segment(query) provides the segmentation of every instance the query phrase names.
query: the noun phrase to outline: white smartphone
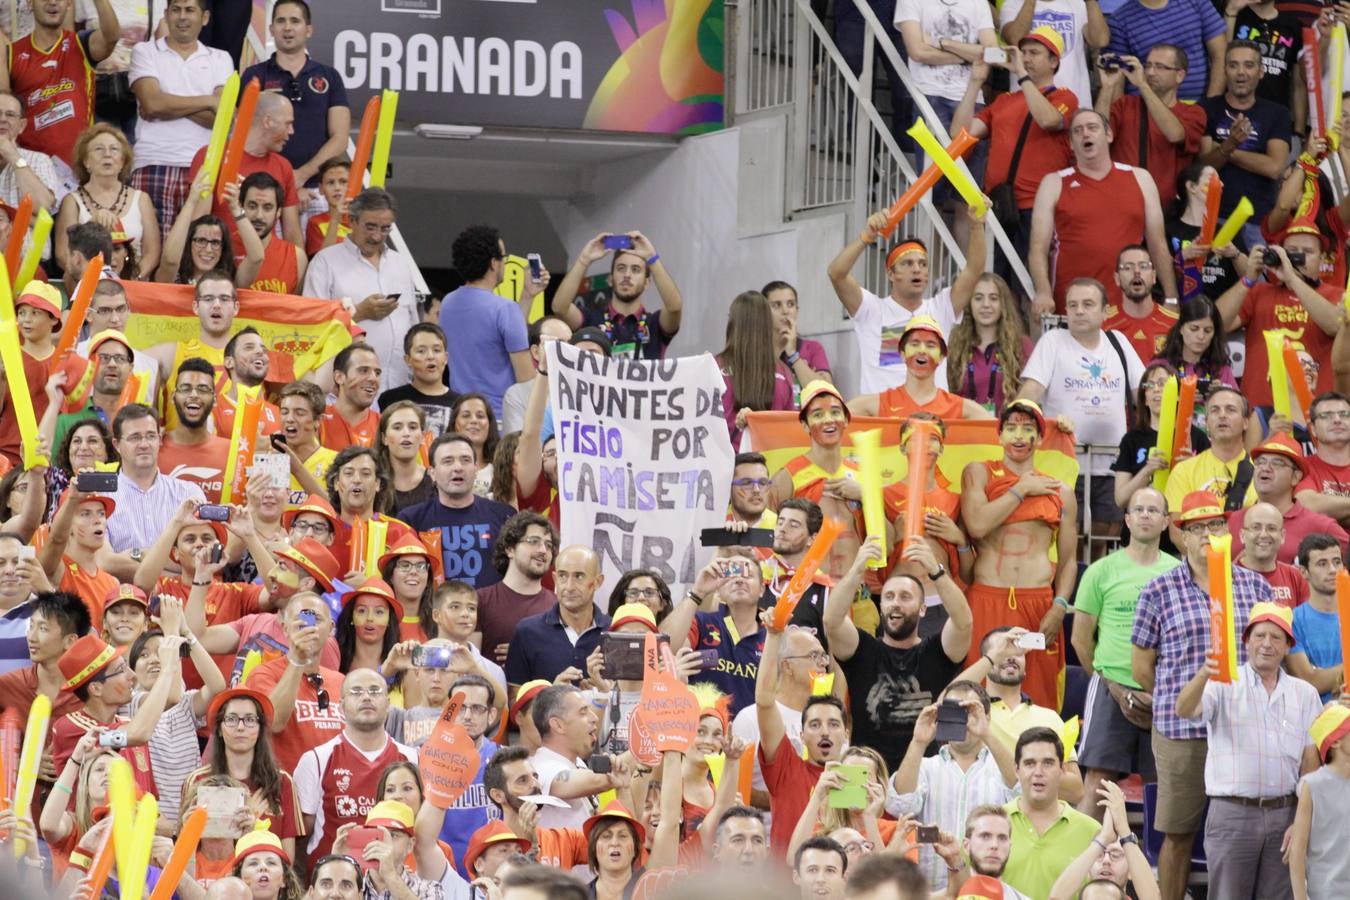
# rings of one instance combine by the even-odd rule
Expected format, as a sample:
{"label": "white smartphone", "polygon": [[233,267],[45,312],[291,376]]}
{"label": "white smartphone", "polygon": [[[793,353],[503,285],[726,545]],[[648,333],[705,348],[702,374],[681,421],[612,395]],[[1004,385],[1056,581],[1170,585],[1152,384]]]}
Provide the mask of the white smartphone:
{"label": "white smartphone", "polygon": [[986,47],[983,52],[983,59],[986,64],[1006,65],[1008,61],[1008,55],[1005,49],[994,47]]}
{"label": "white smartphone", "polygon": [[1022,633],[1017,640],[1017,647],[1028,650],[1044,650],[1046,646],[1046,642],[1045,635],[1038,631]]}
{"label": "white smartphone", "polygon": [[19,548],[19,560],[35,560],[37,552],[36,548],[30,545],[26,545]]}

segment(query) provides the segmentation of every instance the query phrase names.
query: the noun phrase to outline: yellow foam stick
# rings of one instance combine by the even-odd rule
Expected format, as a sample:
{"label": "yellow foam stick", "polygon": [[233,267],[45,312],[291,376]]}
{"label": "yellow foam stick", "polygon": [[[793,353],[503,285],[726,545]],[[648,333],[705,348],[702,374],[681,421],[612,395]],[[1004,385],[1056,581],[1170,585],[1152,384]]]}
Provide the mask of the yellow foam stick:
{"label": "yellow foam stick", "polygon": [[226,467],[223,477],[222,502],[231,502],[231,489],[234,484],[240,446],[244,439],[245,411],[249,404],[258,398],[262,389],[262,385],[251,387],[237,385],[236,412],[233,422]]}
{"label": "yellow foam stick", "polygon": [[11,287],[15,296],[33,279],[40,261],[43,250],[46,246],[53,224],[53,217],[44,207],[38,211],[29,246],[20,266],[18,275]]}
{"label": "yellow foam stick", "polygon": [[976,185],[957,164],[933,135],[921,118],[907,132],[923,149],[927,155],[938,167],[969,206],[974,208],[980,216],[987,210],[984,196]]}
{"label": "yellow foam stick", "polygon": [[881,473],[883,468],[880,449],[881,433],[879,428],[853,434],[853,444],[858,454],[859,466],[859,482],[862,493],[862,503],[865,527],[869,538],[876,537],[882,542],[883,556],[881,560],[868,564],[868,568],[884,568],[886,564],[886,524]]}
{"label": "yellow foam stick", "polygon": [[1327,120],[1327,137],[1333,150],[1339,147],[1339,125],[1341,116],[1344,75],[1344,50],[1346,38],[1346,25],[1342,22],[1338,22],[1332,27],[1330,52],[1332,56],[1331,108]]}
{"label": "yellow foam stick", "polygon": [[130,869],[126,874],[119,870],[120,900],[142,900],[143,896],[158,816],[158,804],[154,795],[147,793],[141,797],[137,805],[132,834],[133,844],[130,855]]}
{"label": "yellow foam stick", "polygon": [[719,786],[725,769],[726,759],[725,754],[720,753],[706,755],[705,759],[714,784],[715,789]]}
{"label": "yellow foam stick", "polygon": [[1243,196],[1215,235],[1211,244],[1211,251],[1216,251],[1230,245],[1242,227],[1255,211],[1248,197]]}
{"label": "yellow foam stick", "polygon": [[[3,363],[5,376],[8,386],[8,400],[12,405],[21,438],[24,468],[30,469],[36,466],[48,466],[49,460],[38,452],[38,435],[37,422],[23,366],[23,354],[20,346],[16,322],[12,320],[0,321],[0,359]],[[0,278],[0,296],[9,298],[8,285]]]}
{"label": "yellow foam stick", "polygon": [[377,577],[379,572],[378,561],[385,551],[387,546],[388,522],[372,519],[367,524],[367,536],[365,566],[364,572],[371,577]]}
{"label": "yellow foam stick", "polygon": [[208,174],[207,187],[201,196],[206,198],[213,191],[228,139],[231,124],[234,118],[240,89],[240,81],[238,73],[231,72],[223,87],[213,123],[211,134],[201,168]]}
{"label": "yellow foam stick", "polygon": [[[1159,416],[1158,435],[1155,447],[1155,455],[1167,460],[1170,465],[1177,421],[1179,384],[1176,376],[1170,376],[1164,387]],[[1169,472],[1166,468],[1154,472],[1152,478],[1153,487],[1160,491],[1164,490]]]}
{"label": "yellow foam stick", "polygon": [[124,757],[118,756],[109,764],[107,798],[113,819],[112,824],[114,847],[119,884],[125,885],[132,869],[132,852],[135,842],[135,830],[136,816],[134,776],[130,764]]}
{"label": "yellow foam stick", "polygon": [[828,695],[833,693],[835,677],[834,673],[830,672],[824,673],[817,673],[813,672],[811,675],[811,695],[815,696]]}
{"label": "yellow foam stick", "polygon": [[1065,722],[1061,730],[1060,735],[1066,757],[1075,746],[1081,730],[1081,723],[1079,717],[1075,715]]}
{"label": "yellow foam stick", "polygon": [[373,187],[383,187],[385,183],[395,122],[395,117],[399,92],[385,89],[382,93],[379,115],[371,162],[369,184]]}
{"label": "yellow foam stick", "polygon": [[[48,697],[39,693],[31,705],[23,740],[14,792],[14,813],[20,819],[31,819],[31,803],[51,716],[51,703]],[[26,850],[26,842],[17,838],[14,842],[15,857],[22,859]]]}
{"label": "yellow foam stick", "polygon": [[1282,330],[1268,330],[1264,334],[1268,355],[1268,374],[1271,385],[1274,410],[1276,414],[1292,420],[1292,408],[1288,375],[1284,357],[1284,334]]}

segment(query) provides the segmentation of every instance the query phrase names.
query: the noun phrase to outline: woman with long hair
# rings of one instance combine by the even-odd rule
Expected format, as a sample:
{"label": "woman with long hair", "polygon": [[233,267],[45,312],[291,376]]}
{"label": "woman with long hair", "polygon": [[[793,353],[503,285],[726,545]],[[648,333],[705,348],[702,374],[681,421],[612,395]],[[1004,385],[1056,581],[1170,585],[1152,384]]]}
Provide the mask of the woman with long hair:
{"label": "woman with long hair", "polygon": [[521,435],[518,430],[502,436],[498,442],[493,456],[492,465],[493,472],[488,497],[492,499],[518,509],[518,503],[516,481],[516,455]]}
{"label": "woman with long hair", "polygon": [[[296,838],[304,834],[303,821],[291,775],[280,769],[273,751],[270,724],[273,714],[272,702],[264,693],[245,687],[237,687],[221,692],[212,700],[206,718],[211,735],[209,763],[190,774],[184,785],[184,810],[194,807],[198,785],[208,778],[223,776],[233,778],[249,792],[247,805],[254,817],[270,819],[271,831],[279,837],[288,856],[295,852]],[[217,866],[217,871],[222,872],[229,867]]]}
{"label": "woman with long hair", "polygon": [[[56,259],[64,269],[69,267],[69,227],[92,221],[111,232],[122,231],[129,239],[129,245],[139,262],[138,269],[129,276],[134,279],[149,279],[158,267],[161,247],[161,230],[153,204],[147,194],[129,185],[133,162],[132,147],[120,129],[104,122],[96,122],[79,134],[73,150],[72,167],[80,187],[63,197],[53,230]],[[104,261],[111,266],[114,260]]]}
{"label": "woman with long hair", "polygon": [[1212,382],[1218,381],[1236,388],[1237,384],[1231,368],[1227,343],[1221,315],[1215,304],[1205,296],[1198,296],[1181,303],[1177,322],[1169,330],[1157,360],[1167,362],[1182,377],[1194,375],[1197,379],[1197,396],[1205,396]]}
{"label": "woman with long hair", "polygon": [[65,378],[64,373],[55,373],[47,382],[48,409],[39,423],[39,436],[56,450],[53,463],[47,470],[45,487],[47,495],[48,517],[54,516],[59,499],[76,473],[83,470],[94,470],[99,463],[120,462],[108,425],[91,412],[86,417],[78,419],[58,435],[57,423],[66,399],[63,389]]}
{"label": "woman with long hair", "polygon": [[392,588],[381,579],[372,577],[363,581],[360,587],[342,596],[342,606],[334,631],[340,654],[340,670],[345,674],[363,668],[379,671],[390,652],[399,641],[399,629],[403,614],[403,607],[395,598]]}
{"label": "woman with long hair", "polygon": [[[1167,463],[1152,453],[1157,443],[1157,429],[1161,412],[1162,394],[1168,379],[1176,374],[1176,370],[1166,360],[1155,360],[1147,366],[1141,379],[1135,404],[1135,419],[1130,430],[1122,438],[1118,456],[1110,469],[1115,473],[1114,498],[1118,506],[1124,510],[1136,490],[1149,484],[1155,472],[1166,467]],[[1208,440],[1201,429],[1191,424],[1191,445],[1193,453],[1199,453],[1208,447]],[[1197,391],[1196,408],[1203,406],[1203,392]]]}
{"label": "woman with long hair", "polygon": [[620,606],[629,603],[641,603],[651,610],[658,624],[673,610],[672,595],[669,586],[654,570],[644,569],[634,569],[626,572],[619,578],[610,594],[608,612],[612,618]]}
{"label": "woman with long hair", "polygon": [[305,892],[291,864],[291,857],[275,834],[267,830],[257,829],[247,833],[237,841],[235,855],[231,862],[231,874],[243,880],[250,890],[253,900],[301,900]]}
{"label": "woman with long hair", "polygon": [[993,273],[983,273],[976,282],[967,313],[952,329],[948,342],[947,372],[951,392],[982,405],[995,416],[1001,414],[1004,405],[1015,397],[1021,385],[1020,373],[1030,355],[1033,341],[1026,334],[1013,292],[1003,277]]}
{"label": "woman with long hair", "polygon": [[733,298],[728,314],[725,345],[716,357],[726,388],[723,395],[723,409],[733,446],[738,446],[741,433],[746,426],[745,413],[752,411],[789,410],[793,408],[793,375],[779,359],[776,325],[767,299],[759,291],[745,291]]}
{"label": "woman with long hair", "polygon": [[[381,773],[376,792],[376,801],[392,800],[404,803],[413,811],[414,816],[420,811],[424,798],[424,783],[417,765],[407,760],[399,760],[388,765]],[[448,862],[453,859],[453,850],[444,840],[436,840]],[[406,863],[409,868],[415,868],[415,861],[411,852]]]}
{"label": "woman with long hair", "polygon": [[1172,213],[1165,218],[1164,228],[1169,247],[1182,274],[1179,291],[1182,302],[1197,296],[1218,297],[1236,282],[1246,267],[1245,244],[1240,230],[1232,243],[1217,252],[1197,244],[1206,211],[1208,188],[1211,179],[1219,176],[1214,167],[1195,161],[1180,172],[1177,179],[1178,202]]}
{"label": "woman with long hair", "polygon": [[479,496],[489,497],[492,487],[495,468],[495,455],[499,437],[498,423],[489,400],[481,393],[471,392],[459,396],[451,410],[451,430],[466,437],[474,449],[478,470],[475,478],[473,492]]}
{"label": "woman with long hair", "polygon": [[[191,186],[188,200],[183,206],[165,238],[160,263],[153,280],[160,282],[193,285],[203,275],[214,270],[224,271],[233,279],[236,287],[248,288],[257,276],[263,260],[264,248],[252,226],[238,229],[245,256],[236,267],[230,231],[225,222],[211,212],[213,192],[207,170],[204,166]],[[241,221],[244,216],[238,191],[243,177],[224,189],[224,196],[234,220]]]}
{"label": "woman with long hair", "polygon": [[419,458],[426,426],[426,413],[419,405],[410,400],[396,401],[381,412],[377,433],[377,454],[384,467],[391,475],[395,509],[403,509],[436,496],[436,490],[428,469]]}
{"label": "woman with long hair", "polygon": [[399,639],[423,642],[437,635],[434,596],[436,586],[431,552],[418,540],[407,540],[390,547],[378,560],[381,578],[392,588],[396,600],[405,612],[399,624]]}

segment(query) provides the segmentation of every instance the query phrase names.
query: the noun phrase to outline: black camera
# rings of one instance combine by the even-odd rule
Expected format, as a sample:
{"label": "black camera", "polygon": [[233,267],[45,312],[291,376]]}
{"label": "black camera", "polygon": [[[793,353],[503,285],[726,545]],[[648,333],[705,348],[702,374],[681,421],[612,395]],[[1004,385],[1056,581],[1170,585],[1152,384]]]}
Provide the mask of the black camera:
{"label": "black camera", "polygon": [[[1267,247],[1262,250],[1262,256],[1264,264],[1268,267],[1276,267],[1281,265],[1280,257],[1273,248]],[[1306,254],[1301,251],[1286,251],[1285,255],[1287,256],[1292,266],[1296,268],[1302,267],[1306,260]]]}

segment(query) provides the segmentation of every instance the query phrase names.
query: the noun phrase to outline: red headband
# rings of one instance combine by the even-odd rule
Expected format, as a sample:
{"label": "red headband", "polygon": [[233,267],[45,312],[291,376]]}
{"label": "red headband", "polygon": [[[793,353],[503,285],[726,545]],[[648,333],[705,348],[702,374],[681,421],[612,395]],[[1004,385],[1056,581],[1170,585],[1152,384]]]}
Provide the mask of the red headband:
{"label": "red headband", "polygon": [[927,256],[927,251],[921,244],[915,241],[907,241],[895,247],[888,255],[886,262],[886,267],[889,270],[901,256],[914,252]]}

